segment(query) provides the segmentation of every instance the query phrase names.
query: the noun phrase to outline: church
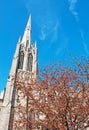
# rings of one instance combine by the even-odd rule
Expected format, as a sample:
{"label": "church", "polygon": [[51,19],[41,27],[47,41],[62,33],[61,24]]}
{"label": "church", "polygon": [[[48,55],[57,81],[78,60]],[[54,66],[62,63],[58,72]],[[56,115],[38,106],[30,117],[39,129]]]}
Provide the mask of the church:
{"label": "church", "polygon": [[[58,98],[59,95],[60,94],[60,96],[63,94],[64,95],[64,91],[60,94],[60,91],[58,92],[59,89],[57,89],[57,87],[55,88],[55,91],[53,91],[55,95],[56,96],[52,95],[52,93],[49,93],[49,92],[52,92],[52,89],[49,89],[50,91],[48,92],[48,89],[45,91],[42,89],[42,91],[40,91],[40,89],[38,89],[39,91],[36,91],[36,89],[34,89],[34,91],[32,91],[33,93],[30,93],[32,94],[34,98],[34,94],[36,96],[37,100],[35,100],[36,103],[34,103],[35,105],[32,104],[31,100],[28,100],[28,97],[31,97],[28,95],[27,99],[24,98],[22,101],[21,97],[19,99],[17,98],[16,91],[17,91],[17,88],[16,85],[17,85],[17,78],[18,78],[19,82],[22,82],[24,89],[26,89],[27,86],[24,87],[24,83],[26,85],[27,83],[30,83],[30,81],[37,81],[38,77],[37,69],[38,70],[37,62],[37,45],[36,45],[36,42],[32,42],[32,27],[31,27],[31,15],[30,15],[27,23],[26,28],[25,27],[24,34],[23,34],[23,37],[20,37],[17,44],[16,50],[13,59],[9,75],[8,77],[7,84],[6,84],[6,88],[3,95],[3,99],[0,99],[0,130],[30,130],[31,127],[34,130],[65,130],[66,128],[65,126],[66,125],[65,122],[62,121],[64,123],[63,125],[64,125],[63,129],[62,129],[62,124],[60,120],[60,123],[59,123],[59,120],[58,120],[59,118],[62,119],[62,117],[63,117],[64,121],[65,121],[64,116],[61,116],[61,114],[58,115],[59,110],[63,110],[63,106],[61,106],[61,102],[60,101],[62,100],[59,100],[59,98],[62,99],[63,97],[60,98],[60,97]],[[18,115],[15,114],[15,109],[18,104],[18,101],[20,99],[20,102],[23,104],[23,106],[25,106],[26,109],[28,108],[28,106],[26,106],[26,105],[28,105],[28,101],[29,101],[32,106],[36,106],[36,107],[33,107],[37,109],[34,109],[32,108],[32,110],[29,112],[30,114],[28,115],[28,110],[27,113],[24,114],[24,116],[26,117],[26,119],[30,120],[30,121],[32,124],[28,126],[26,123],[25,126],[21,128],[16,128],[14,127],[14,123],[16,118],[18,122],[18,115],[20,115],[17,113]],[[45,119],[47,123],[44,123],[45,125],[40,125],[40,124],[38,124],[39,125],[39,127],[35,127],[36,129],[33,128],[33,124],[35,124],[36,121],[39,121],[40,122],[40,120],[44,122]],[[70,89],[70,86],[68,90],[71,92],[70,90],[72,90],[72,92],[74,92],[74,97],[73,97],[73,93],[72,93],[72,96],[71,96],[71,93],[70,93],[70,95],[67,96],[71,96],[71,99],[72,97],[75,98],[77,93],[75,93],[75,91],[73,91],[73,89]],[[70,107],[71,109],[68,109],[68,119],[69,119],[69,112],[70,112],[70,110],[72,109],[72,110],[75,110],[76,111],[76,107],[73,106]],[[87,124],[86,122],[89,122],[89,120],[85,120],[85,123],[83,122],[84,128]],[[76,126],[78,126],[75,124],[75,126],[73,127],[73,125],[70,127],[70,129],[72,129],[72,127],[74,128],[73,130],[75,130]],[[59,87],[59,85],[61,85],[62,82],[61,81],[61,79],[58,81],[58,84],[60,80],[60,84],[57,85]],[[30,90],[30,87],[32,90],[33,86],[30,84],[29,89],[28,90]],[[60,105],[58,105],[57,109],[56,109],[56,104],[60,102]],[[45,114],[45,110],[47,112],[47,110],[50,110],[50,113],[47,113]],[[49,83],[50,83],[49,80],[48,80],[48,84],[47,85],[49,86],[49,88],[51,88]],[[52,125],[49,122],[48,114],[50,118],[50,121],[52,123]],[[82,125],[80,125],[80,128],[78,128],[78,130],[81,130],[82,127]],[[89,130],[89,127],[86,127],[85,129],[82,130]],[[20,118],[20,121],[22,126],[22,117]],[[55,124],[55,122],[58,123],[58,128],[56,128],[57,124]],[[47,97],[47,93],[46,92],[48,92],[49,93],[49,97]],[[40,100],[39,100],[39,104],[38,104],[38,96]],[[64,111],[64,113],[62,113],[62,115],[64,115],[65,114],[65,111]],[[49,123],[49,125],[50,127],[47,126],[47,123]],[[35,88],[37,88],[37,84],[35,85]],[[46,107],[44,107],[44,104],[46,103]],[[87,119],[85,118],[85,113],[84,113],[84,119]],[[79,121],[81,122],[81,118],[77,118],[80,119]],[[70,80],[67,82],[70,83],[71,77]],[[69,126],[70,126],[70,120],[69,120]],[[55,86],[54,81],[53,81],[53,84]],[[50,102],[47,101],[52,101],[50,105]],[[81,100],[81,95],[78,96],[80,97]],[[66,103],[64,102],[64,107]],[[40,96],[39,96],[39,92],[40,92]],[[52,96],[52,98],[48,98]],[[80,117],[81,117],[82,113],[81,113]],[[88,111],[85,112],[89,113]],[[44,84],[41,84],[41,86]],[[54,105],[54,102],[55,102],[55,105]],[[38,108],[40,108],[39,111]],[[55,114],[52,116],[52,114]],[[87,114],[86,114],[86,117],[87,117]],[[89,119],[89,116],[88,116],[88,119]],[[71,102],[72,100],[70,100]],[[40,105],[40,103],[42,104]],[[31,106],[29,108],[31,108]],[[84,106],[84,108],[86,107]],[[50,109],[48,109],[49,107]],[[64,110],[66,110],[65,108]],[[78,121],[77,119],[76,121]],[[31,122],[32,120],[33,122]],[[41,122],[41,124],[43,123]],[[56,125],[54,126],[54,124]],[[48,79],[48,76],[47,79]],[[50,80],[51,80],[51,77]],[[64,90],[64,87],[63,90]],[[23,93],[20,93],[23,94]],[[66,93],[69,94],[69,93]],[[44,96],[45,93],[45,96]],[[22,96],[22,95],[19,95]],[[50,99],[50,100],[47,100]],[[41,107],[38,106],[41,106]],[[69,127],[68,130],[69,130]],[[74,99],[73,100],[74,101]],[[80,110],[80,108],[79,109]],[[22,112],[23,113],[23,111]],[[54,118],[53,117],[54,116]]]}
{"label": "church", "polygon": [[[18,71],[22,73],[25,72],[25,73],[29,73],[30,77],[31,78],[32,78],[36,79],[37,77],[37,52],[36,41],[34,44],[32,41],[32,34],[31,19],[31,15],[30,15],[25,29],[24,34],[22,38],[19,38],[16,49],[13,59],[11,68],[8,78],[5,92],[4,93],[3,99],[1,100],[0,101],[0,130],[13,130],[13,128],[10,124],[10,120],[14,117],[11,116],[12,114],[15,103],[15,87],[16,77],[15,79],[17,72],[18,74]],[[13,78],[14,76],[14,80]]]}

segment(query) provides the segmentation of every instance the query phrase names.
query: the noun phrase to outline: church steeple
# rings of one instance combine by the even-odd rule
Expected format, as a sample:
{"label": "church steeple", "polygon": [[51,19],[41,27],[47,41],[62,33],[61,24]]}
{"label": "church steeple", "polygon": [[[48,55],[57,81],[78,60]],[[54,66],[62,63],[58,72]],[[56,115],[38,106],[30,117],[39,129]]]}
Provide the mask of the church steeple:
{"label": "church steeple", "polygon": [[30,47],[31,45],[31,33],[32,29],[31,28],[31,13],[30,15],[26,26],[22,40],[22,44],[23,43],[25,47],[28,46]]}
{"label": "church steeple", "polygon": [[[37,77],[37,48],[35,43],[32,43],[31,36],[31,14],[30,16],[27,23],[24,33],[23,37],[19,39],[16,49],[13,59],[13,60],[9,76],[7,82],[7,84],[4,98],[3,103],[3,107],[1,108],[0,115],[0,130],[14,130],[13,125],[10,126],[8,125],[13,123],[8,122],[12,119],[12,115],[13,117],[13,121],[11,120],[12,121],[10,122],[14,122],[14,118],[13,114],[14,115],[13,111],[14,112],[16,97],[16,88],[15,90],[16,79],[15,79],[18,72],[25,73],[25,74],[29,73],[29,78],[33,78],[36,79]],[[25,77],[23,76],[22,76],[20,77]]]}
{"label": "church steeple", "polygon": [[37,63],[37,49],[35,44],[33,43],[32,42],[32,37],[31,33],[32,29],[31,24],[31,14],[30,14],[27,24],[25,28],[24,34],[22,40],[18,40],[20,41],[19,44],[20,45],[19,52],[18,67],[17,69],[21,69],[25,71],[29,71],[33,73],[35,72],[36,75]]}

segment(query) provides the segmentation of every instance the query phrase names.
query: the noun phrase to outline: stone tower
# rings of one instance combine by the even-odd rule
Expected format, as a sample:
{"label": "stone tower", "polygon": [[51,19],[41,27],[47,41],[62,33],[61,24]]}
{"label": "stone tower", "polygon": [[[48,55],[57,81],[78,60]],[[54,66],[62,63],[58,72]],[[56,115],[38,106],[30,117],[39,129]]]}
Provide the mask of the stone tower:
{"label": "stone tower", "polygon": [[14,104],[15,93],[14,89],[15,81],[15,77],[13,82],[12,81],[13,77],[17,76],[16,75],[16,73],[19,71],[29,72],[31,76],[33,76],[35,79],[37,76],[37,50],[36,43],[34,44],[32,44],[32,38],[31,33],[32,35],[31,31],[32,33],[31,24],[31,14],[30,16],[27,23],[24,33],[23,38],[20,38],[17,44],[16,50],[14,55],[12,64],[9,76],[7,82],[6,90],[5,93],[3,101],[3,103],[0,113],[0,130],[11,130],[13,129],[9,128],[9,121],[11,116],[11,112]]}

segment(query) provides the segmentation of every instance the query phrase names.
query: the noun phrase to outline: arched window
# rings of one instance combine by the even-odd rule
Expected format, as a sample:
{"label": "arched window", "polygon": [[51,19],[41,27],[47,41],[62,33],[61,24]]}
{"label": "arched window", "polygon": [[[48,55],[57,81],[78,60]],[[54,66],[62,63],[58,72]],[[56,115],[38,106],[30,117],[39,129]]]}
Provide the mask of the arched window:
{"label": "arched window", "polygon": [[26,48],[27,48],[29,44],[29,40],[27,40],[26,43]]}
{"label": "arched window", "polygon": [[18,69],[22,69],[23,67],[24,58],[24,54],[22,50],[19,55],[19,60],[18,65]]}
{"label": "arched window", "polygon": [[28,57],[27,69],[28,71],[32,71],[33,59],[33,58],[32,54],[29,54]]}

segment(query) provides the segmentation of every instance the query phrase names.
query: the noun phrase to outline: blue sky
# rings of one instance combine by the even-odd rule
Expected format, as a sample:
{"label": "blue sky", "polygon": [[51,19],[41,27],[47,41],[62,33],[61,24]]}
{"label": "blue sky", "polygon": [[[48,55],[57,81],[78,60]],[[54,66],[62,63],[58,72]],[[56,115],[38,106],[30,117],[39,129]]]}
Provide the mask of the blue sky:
{"label": "blue sky", "polygon": [[14,0],[16,1],[8,0],[1,0],[0,3],[0,43],[1,41],[0,48],[0,92],[4,87],[5,89],[7,79],[11,65],[16,46],[18,39],[20,35],[23,35],[24,29],[25,28],[30,12],[32,15],[32,38],[34,43],[35,39],[37,41],[38,51],[38,63],[39,67],[41,67],[48,64],[52,62],[56,62],[58,60],[63,60],[68,58],[68,54],[71,53],[69,54],[80,56],[80,55],[89,56],[89,0],[44,0],[46,1],[40,0]]}

